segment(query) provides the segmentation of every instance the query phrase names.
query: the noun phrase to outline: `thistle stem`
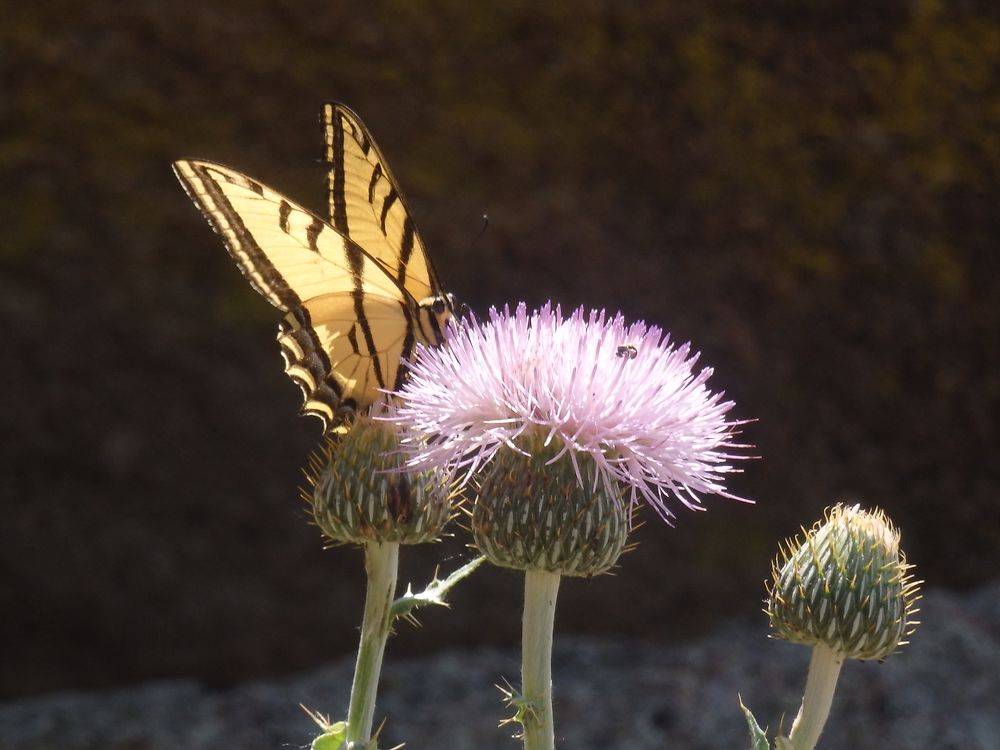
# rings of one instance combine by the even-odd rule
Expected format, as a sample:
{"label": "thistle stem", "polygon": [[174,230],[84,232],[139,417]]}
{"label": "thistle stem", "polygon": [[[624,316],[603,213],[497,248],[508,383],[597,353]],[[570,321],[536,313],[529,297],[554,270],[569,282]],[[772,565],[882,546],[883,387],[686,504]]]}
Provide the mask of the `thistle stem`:
{"label": "thistle stem", "polygon": [[813,750],[829,715],[834,693],[844,659],[843,655],[823,644],[813,646],[806,686],[799,712],[793,724],[789,737],[796,750]]}
{"label": "thistle stem", "polygon": [[527,570],[525,574],[525,588],[522,636],[522,680],[521,697],[524,702],[521,713],[525,750],[554,750],[554,730],[552,704],[551,658],[555,608],[560,578],[560,574],[539,570]]}
{"label": "thistle stem", "polygon": [[366,597],[359,648],[351,694],[346,737],[346,741],[364,744],[370,742],[376,695],[384,651],[393,618],[390,612],[394,597],[397,577],[399,544],[388,542],[384,543],[368,542],[364,544],[367,581]]}

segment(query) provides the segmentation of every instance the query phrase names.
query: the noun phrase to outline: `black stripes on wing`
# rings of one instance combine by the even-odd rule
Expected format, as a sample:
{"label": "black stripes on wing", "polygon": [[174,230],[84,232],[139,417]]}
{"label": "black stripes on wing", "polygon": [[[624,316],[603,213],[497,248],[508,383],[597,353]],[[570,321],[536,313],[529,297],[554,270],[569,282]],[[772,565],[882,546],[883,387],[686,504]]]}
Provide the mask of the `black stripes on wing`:
{"label": "black stripes on wing", "polygon": [[[378,355],[379,350],[374,338],[373,332],[364,307],[365,296],[363,275],[365,254],[364,250],[348,237],[345,247],[353,284],[352,296],[357,327],[361,330],[373,374],[380,388],[385,388],[385,378]],[[343,132],[342,128],[335,128],[334,133],[340,133],[339,148],[343,148],[342,136]],[[352,346],[358,352],[357,339],[352,329]],[[343,222],[346,228],[346,208],[343,212]],[[343,198],[343,180],[341,176],[341,201]],[[338,138],[334,138],[334,149],[337,150]],[[337,206],[336,192],[333,205]],[[337,170],[341,175],[343,170]],[[335,208],[335,214],[340,210]]]}
{"label": "black stripes on wing", "polygon": [[353,399],[344,399],[342,386],[335,378],[329,356],[322,346],[313,328],[307,309],[298,308],[289,312],[280,323],[278,337],[286,373],[301,390],[303,397],[302,413],[321,417],[327,429],[334,425],[345,410],[355,410],[357,406]]}
{"label": "black stripes on wing", "polygon": [[[287,310],[301,305],[301,300],[274,266],[226,195],[216,183],[219,178],[234,184],[226,174],[216,173],[217,177],[209,173],[209,167],[203,164],[189,162],[183,170],[179,167],[175,169],[186,191],[215,232],[219,235],[244,276],[258,292],[267,298],[275,301]],[[258,195],[263,195],[263,187],[255,180],[245,179],[245,186]],[[281,228],[287,232],[287,216],[291,209],[289,205],[284,214],[286,224]]]}
{"label": "black stripes on wing", "polygon": [[364,295],[360,287],[353,293],[355,313],[357,324],[361,331],[369,354],[372,372],[380,389],[386,387],[385,379],[379,356],[379,350],[376,344],[371,326],[364,309]]}
{"label": "black stripes on wing", "polygon": [[402,239],[397,270],[397,280],[399,284],[405,285],[406,279],[406,271],[413,251],[415,232],[415,226],[411,217],[407,215],[404,222]]}
{"label": "black stripes on wing", "polygon": [[317,238],[322,231],[325,225],[318,217],[315,217],[306,230],[308,247],[314,252],[320,252],[317,243]]}
{"label": "black stripes on wing", "polygon": [[326,137],[328,145],[326,151],[327,159],[332,165],[328,173],[328,185],[330,210],[331,214],[330,219],[333,226],[345,236],[350,237],[348,222],[345,191],[344,146],[344,132],[342,119],[337,116],[332,105],[326,104],[324,108],[324,124],[327,131]]}
{"label": "black stripes on wing", "polygon": [[[382,176],[382,168],[381,164],[376,164],[369,182],[368,193],[368,200],[369,204],[373,204],[375,199],[375,189]],[[383,209],[382,225],[383,233],[385,233],[384,219],[385,213],[385,209]]]}
{"label": "black stripes on wing", "polygon": [[371,149],[371,142],[367,132],[362,128],[359,132],[355,132],[352,125],[352,131],[364,155],[367,157]]}
{"label": "black stripes on wing", "polygon": [[394,187],[392,188],[384,201],[380,215],[379,221],[381,230],[383,234],[386,234],[386,220],[391,207],[394,205],[398,198],[398,194]]}
{"label": "black stripes on wing", "polygon": [[[410,360],[412,356],[415,343],[415,330],[419,322],[414,320],[414,316],[411,310],[405,305],[400,304],[402,313],[406,321],[405,335],[401,350],[401,359],[405,362]],[[401,363],[397,369],[396,378],[393,386],[393,390],[398,391],[402,386],[407,374],[407,368],[405,364]]]}
{"label": "black stripes on wing", "polygon": [[287,234],[290,230],[288,219],[291,213],[292,208],[288,201],[283,199],[279,205],[279,228]]}

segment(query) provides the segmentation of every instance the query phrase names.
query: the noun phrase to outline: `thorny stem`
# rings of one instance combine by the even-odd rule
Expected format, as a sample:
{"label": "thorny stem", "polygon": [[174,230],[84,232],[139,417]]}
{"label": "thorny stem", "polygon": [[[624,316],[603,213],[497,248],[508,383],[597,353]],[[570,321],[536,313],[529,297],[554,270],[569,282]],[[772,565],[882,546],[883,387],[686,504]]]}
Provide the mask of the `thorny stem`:
{"label": "thorny stem", "polygon": [[364,544],[367,581],[366,597],[359,648],[351,694],[346,737],[347,742],[364,745],[370,742],[377,688],[384,651],[392,621],[391,608],[394,598],[397,577],[399,544],[391,542],[368,542]]}

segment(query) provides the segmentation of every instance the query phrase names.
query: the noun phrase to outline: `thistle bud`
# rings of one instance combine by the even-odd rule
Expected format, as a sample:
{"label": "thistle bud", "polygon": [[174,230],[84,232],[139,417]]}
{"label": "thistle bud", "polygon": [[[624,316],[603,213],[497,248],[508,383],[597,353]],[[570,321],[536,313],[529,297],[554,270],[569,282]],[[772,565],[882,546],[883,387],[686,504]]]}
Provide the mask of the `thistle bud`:
{"label": "thistle bud", "polygon": [[859,659],[884,659],[905,643],[919,623],[913,620],[920,582],[914,580],[900,546],[900,535],[881,510],[863,511],[859,506],[847,507],[838,503],[825,514],[825,519],[806,532],[804,540],[788,540],[772,566],[772,580],[767,605],[773,636],[790,642],[826,646],[845,657]]}
{"label": "thistle bud", "polygon": [[401,471],[403,461],[399,453],[396,428],[391,424],[359,415],[344,434],[328,441],[318,452],[310,457],[310,466],[306,473],[308,486],[302,490],[303,497],[311,505],[316,522],[327,537],[339,543],[392,542],[408,545],[436,541],[452,514],[453,493],[450,483],[441,471],[427,470],[411,473]]}
{"label": "thistle bud", "polygon": [[624,548],[629,528],[629,503],[598,475],[598,467],[592,458],[585,454],[576,456],[579,478],[568,454],[559,457],[555,441],[545,447],[539,437],[525,441],[524,452],[509,450],[500,451],[481,477],[472,515],[472,528],[476,544],[482,553],[495,565],[522,570],[542,570],[568,576],[590,577],[605,572],[614,565]]}

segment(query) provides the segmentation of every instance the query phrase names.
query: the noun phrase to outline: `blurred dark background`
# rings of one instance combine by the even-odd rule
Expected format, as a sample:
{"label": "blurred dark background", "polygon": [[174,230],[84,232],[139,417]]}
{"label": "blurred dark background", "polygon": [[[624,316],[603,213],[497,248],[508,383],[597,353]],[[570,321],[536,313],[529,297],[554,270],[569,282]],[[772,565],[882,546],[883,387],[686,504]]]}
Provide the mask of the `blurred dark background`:
{"label": "blurred dark background", "polygon": [[[363,587],[362,555],[355,549],[326,550],[297,495],[301,467],[319,435],[319,422],[298,417],[299,394],[283,374],[274,335],[279,315],[251,291],[169,171],[175,157],[204,157],[236,166],[320,212],[324,204],[317,110],[324,99],[341,99],[361,114],[385,151],[447,286],[476,310],[519,300],[610,308],[661,325],[694,344],[736,406],[759,456],[731,483],[754,507],[709,497],[709,513],[680,512],[674,530],[647,514],[637,550],[623,558],[615,576],[563,583],[557,624],[560,631],[680,639],[722,617],[757,611],[776,544],[839,499],[883,506],[903,531],[904,547],[928,584],[959,589],[996,577],[1000,560],[1000,344],[1000,85],[1000,15],[994,2],[795,3],[511,2],[494,9],[463,2],[216,2],[8,3],[0,29],[0,415],[0,696],[118,684],[171,675],[197,675],[213,685],[290,672],[353,650]],[[389,657],[457,644],[514,642],[520,627],[520,578],[488,569],[454,592],[452,610],[424,612],[420,630],[403,625]],[[460,529],[453,540],[404,552],[401,579],[423,581],[437,563],[453,568],[470,554]]]}

